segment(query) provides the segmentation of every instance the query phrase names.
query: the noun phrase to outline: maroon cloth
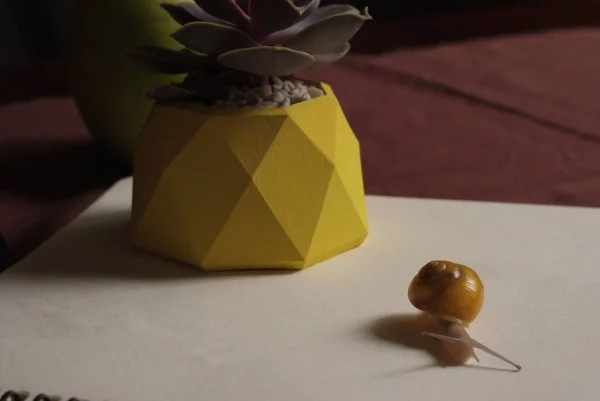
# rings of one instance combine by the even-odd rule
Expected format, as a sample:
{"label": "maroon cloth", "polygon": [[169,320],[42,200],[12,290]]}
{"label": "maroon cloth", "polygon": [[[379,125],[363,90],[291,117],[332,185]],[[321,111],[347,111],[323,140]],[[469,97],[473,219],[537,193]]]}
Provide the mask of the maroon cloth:
{"label": "maroon cloth", "polygon": [[371,56],[354,55],[337,65],[309,75],[328,82],[333,86],[362,145],[367,193],[387,195],[600,206],[600,104],[597,100],[600,81],[600,53],[594,51],[600,44],[600,30],[579,29],[473,41],[418,50],[399,50]]}
{"label": "maroon cloth", "polygon": [[[416,49],[388,50],[380,54],[352,54],[338,64],[306,73],[304,77],[326,81],[332,86],[361,142],[366,190],[369,194],[592,206],[600,206],[600,107],[598,100],[600,84],[600,29],[569,29],[494,37]],[[43,96],[29,100],[6,81],[0,81],[0,92],[9,92],[21,101],[0,105],[0,233],[4,236],[15,259],[22,257],[79,214],[123,174],[93,144],[70,98]],[[61,64],[53,64],[33,75],[39,81],[60,81]],[[382,28],[374,24],[356,39],[357,51],[365,47],[366,36]]]}
{"label": "maroon cloth", "polygon": [[70,98],[42,98],[24,102],[0,106],[0,234],[5,238],[14,260],[20,258],[74,218],[109,187],[115,180],[123,175],[92,142]]}

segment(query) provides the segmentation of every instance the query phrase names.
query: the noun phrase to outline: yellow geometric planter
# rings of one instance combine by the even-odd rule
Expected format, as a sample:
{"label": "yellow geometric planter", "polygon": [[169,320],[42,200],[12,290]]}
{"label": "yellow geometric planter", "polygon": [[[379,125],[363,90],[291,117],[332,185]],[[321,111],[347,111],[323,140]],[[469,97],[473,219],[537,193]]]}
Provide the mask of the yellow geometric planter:
{"label": "yellow geometric planter", "polygon": [[134,244],[142,250],[208,270],[262,269],[267,268],[302,269],[356,247],[364,242],[368,232],[359,143],[345,117],[338,101],[329,85],[321,84],[326,95],[284,108],[268,109],[214,109],[191,104],[156,104],[139,138],[134,152],[133,173],[132,236]]}

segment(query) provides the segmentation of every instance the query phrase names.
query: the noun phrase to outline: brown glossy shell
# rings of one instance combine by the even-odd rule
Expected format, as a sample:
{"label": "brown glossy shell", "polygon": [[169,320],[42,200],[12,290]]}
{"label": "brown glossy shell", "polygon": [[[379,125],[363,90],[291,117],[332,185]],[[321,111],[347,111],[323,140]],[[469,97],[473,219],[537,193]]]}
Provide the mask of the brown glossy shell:
{"label": "brown glossy shell", "polygon": [[445,319],[460,324],[465,327],[469,327],[470,323],[477,317],[482,307],[484,298],[484,285],[476,272],[467,266],[443,260],[435,260],[424,265],[410,283],[408,291],[408,298],[413,306],[435,317]]}

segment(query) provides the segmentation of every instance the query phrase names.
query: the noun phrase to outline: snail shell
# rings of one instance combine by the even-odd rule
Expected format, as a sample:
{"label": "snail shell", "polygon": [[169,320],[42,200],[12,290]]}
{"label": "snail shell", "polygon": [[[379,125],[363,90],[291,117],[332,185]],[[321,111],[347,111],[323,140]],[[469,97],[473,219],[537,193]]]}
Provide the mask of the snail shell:
{"label": "snail shell", "polygon": [[467,266],[443,260],[433,260],[423,266],[412,280],[409,286],[408,293],[409,300],[414,307],[431,315],[436,318],[459,324],[466,328],[476,319],[483,305],[484,297],[484,285],[476,272]]}

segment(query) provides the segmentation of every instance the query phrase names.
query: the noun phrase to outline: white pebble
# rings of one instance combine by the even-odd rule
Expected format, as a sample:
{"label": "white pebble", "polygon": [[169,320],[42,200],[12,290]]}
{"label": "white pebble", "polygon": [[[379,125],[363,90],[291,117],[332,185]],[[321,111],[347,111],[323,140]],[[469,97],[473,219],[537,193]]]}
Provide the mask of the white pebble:
{"label": "white pebble", "polygon": [[295,90],[296,88],[293,82],[291,81],[286,81],[285,80],[283,88],[284,87],[286,91],[291,92]]}
{"label": "white pebble", "polygon": [[262,108],[275,108],[279,106],[280,105],[276,102],[272,101],[264,101],[258,104],[258,106]]}
{"label": "white pebble", "polygon": [[233,102],[234,102],[238,99],[243,95],[242,91],[238,88],[234,86],[227,89],[227,100]]}
{"label": "white pebble", "polygon": [[284,81],[277,77],[272,77],[272,85],[267,84],[253,87],[244,86],[240,87],[234,86],[226,88],[224,99],[217,99],[209,106],[219,108],[248,108],[255,107],[266,108],[287,107],[291,105],[317,97],[324,96],[324,91],[316,86],[308,85],[302,81],[297,79]]}
{"label": "white pebble", "polygon": [[273,94],[273,90],[271,86],[271,85],[266,84],[262,86],[262,88],[261,93],[262,97],[268,97]]}
{"label": "white pebble", "polygon": [[272,100],[277,102],[280,103],[286,99],[286,98],[289,99],[289,95],[283,91],[278,91],[274,93]]}
{"label": "white pebble", "polygon": [[311,97],[312,98],[319,97],[324,95],[324,92],[320,89],[316,87],[308,87],[307,90]]}
{"label": "white pebble", "polygon": [[308,92],[302,91],[300,88],[295,90],[290,94],[291,99],[294,100],[298,100],[302,99],[303,95],[307,93]]}
{"label": "white pebble", "polygon": [[259,103],[264,99],[258,94],[253,91],[251,92],[247,92],[245,96],[245,100],[246,100],[250,103],[257,104],[255,103]]}
{"label": "white pebble", "polygon": [[297,96],[301,97],[305,94],[308,93],[308,89],[305,87],[298,87],[291,93],[295,96]]}

